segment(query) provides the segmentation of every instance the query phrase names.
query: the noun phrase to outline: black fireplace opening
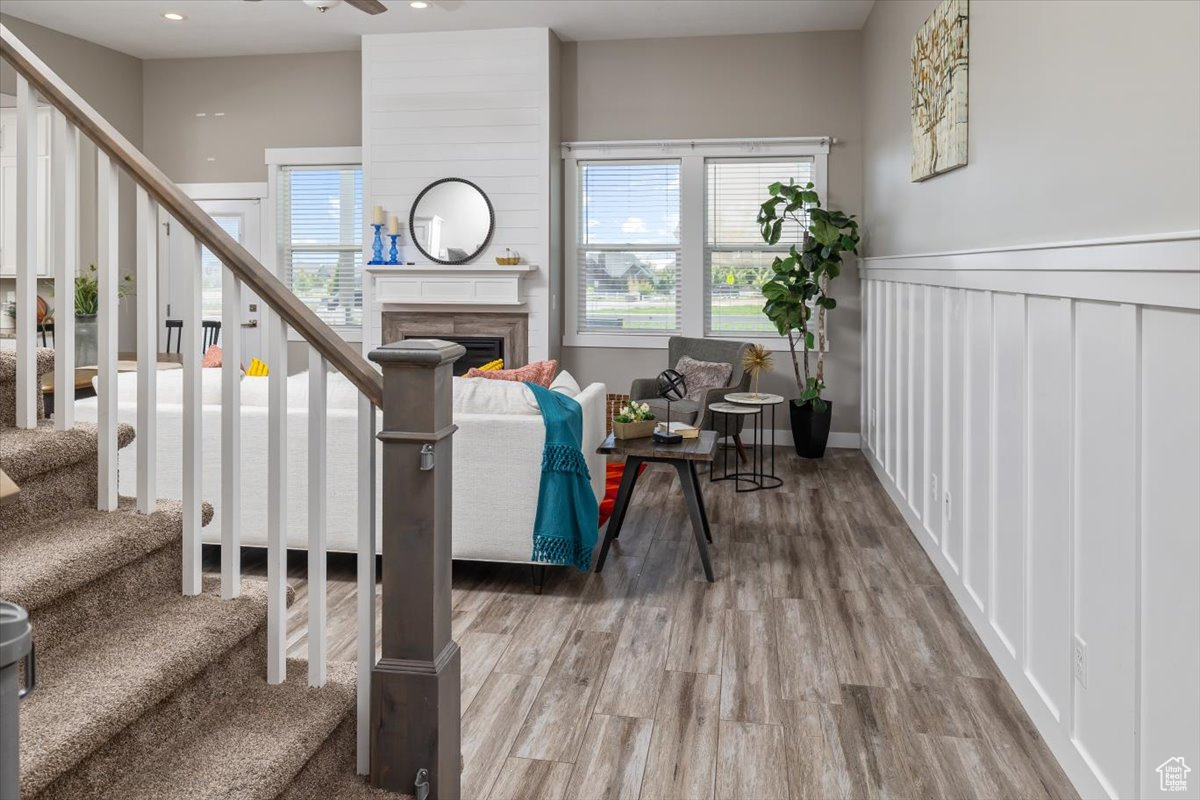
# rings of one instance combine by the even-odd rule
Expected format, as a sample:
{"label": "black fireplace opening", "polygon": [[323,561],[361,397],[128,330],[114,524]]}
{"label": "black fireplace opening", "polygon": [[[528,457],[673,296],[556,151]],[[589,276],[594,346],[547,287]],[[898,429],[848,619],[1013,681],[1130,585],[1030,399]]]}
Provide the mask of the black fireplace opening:
{"label": "black fireplace opening", "polygon": [[466,353],[454,365],[454,375],[463,376],[472,368],[481,366],[495,360],[504,358],[504,341],[502,337],[484,336],[415,335],[404,338],[437,339],[453,342],[461,345],[466,349]]}

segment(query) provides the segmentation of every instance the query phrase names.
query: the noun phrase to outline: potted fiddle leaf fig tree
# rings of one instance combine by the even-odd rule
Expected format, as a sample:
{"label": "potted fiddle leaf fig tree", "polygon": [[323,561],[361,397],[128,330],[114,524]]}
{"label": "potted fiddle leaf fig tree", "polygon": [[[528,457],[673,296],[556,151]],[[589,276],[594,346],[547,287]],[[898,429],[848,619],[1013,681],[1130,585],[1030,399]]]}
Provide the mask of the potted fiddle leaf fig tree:
{"label": "potted fiddle leaf fig tree", "polygon": [[[844,253],[856,253],[859,240],[858,224],[852,215],[822,207],[812,182],[800,185],[791,180],[786,184],[775,182],[768,187],[770,198],[761,204],[757,219],[763,239],[768,245],[778,245],[788,222],[795,223],[801,241],[790,244],[787,254],[773,258],[771,276],[761,289],[766,300],[763,311],[783,337],[787,335],[799,396],[790,402],[790,417],[794,443],[798,456],[809,458],[822,458],[828,441],[833,403],[824,398],[824,360],[827,336],[827,313],[837,307],[836,299],[830,295],[830,283],[841,274]],[[811,368],[810,352],[816,350],[815,370]]]}

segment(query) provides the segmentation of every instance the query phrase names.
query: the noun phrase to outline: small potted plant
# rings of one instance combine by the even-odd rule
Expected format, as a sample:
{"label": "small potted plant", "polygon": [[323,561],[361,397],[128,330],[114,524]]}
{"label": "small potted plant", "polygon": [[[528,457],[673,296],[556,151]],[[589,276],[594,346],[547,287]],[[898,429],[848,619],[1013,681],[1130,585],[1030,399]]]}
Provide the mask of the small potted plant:
{"label": "small potted plant", "polygon": [[655,417],[647,403],[632,402],[622,407],[612,421],[613,432],[617,439],[632,439],[649,437],[654,433]]}
{"label": "small potted plant", "polygon": [[[75,365],[93,365],[97,363],[97,316],[99,308],[99,291],[97,267],[90,263],[86,272],[76,276],[74,290],[75,318]],[[118,284],[117,289],[118,300],[123,299],[132,292],[133,276],[126,273]]]}
{"label": "small potted plant", "polygon": [[[826,339],[826,314],[838,305],[829,292],[830,282],[840,275],[844,253],[856,253],[859,241],[858,224],[852,215],[821,208],[819,197],[812,184],[798,185],[792,180],[788,184],[774,183],[768,187],[770,198],[761,205],[757,218],[764,241],[771,245],[779,244],[785,222],[795,223],[799,228],[801,241],[790,246],[787,255],[774,258],[772,266],[773,275],[762,288],[766,302],[762,310],[783,337],[787,335],[799,396],[790,403],[791,424],[795,448],[801,457],[818,458],[823,457],[830,431],[832,403],[823,398]],[[810,369],[810,351],[816,349],[816,369]],[[800,369],[797,333],[803,356],[803,376]]]}

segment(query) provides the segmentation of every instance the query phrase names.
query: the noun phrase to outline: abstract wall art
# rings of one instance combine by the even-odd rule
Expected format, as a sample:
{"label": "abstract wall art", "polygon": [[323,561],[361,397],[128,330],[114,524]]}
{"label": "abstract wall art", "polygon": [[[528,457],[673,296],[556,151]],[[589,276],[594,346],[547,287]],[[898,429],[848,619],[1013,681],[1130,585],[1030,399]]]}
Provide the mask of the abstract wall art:
{"label": "abstract wall art", "polygon": [[938,174],[966,165],[968,134],[968,0],[943,0],[914,36],[911,55],[912,83],[911,108],[912,142],[911,177],[913,181],[922,181]]}

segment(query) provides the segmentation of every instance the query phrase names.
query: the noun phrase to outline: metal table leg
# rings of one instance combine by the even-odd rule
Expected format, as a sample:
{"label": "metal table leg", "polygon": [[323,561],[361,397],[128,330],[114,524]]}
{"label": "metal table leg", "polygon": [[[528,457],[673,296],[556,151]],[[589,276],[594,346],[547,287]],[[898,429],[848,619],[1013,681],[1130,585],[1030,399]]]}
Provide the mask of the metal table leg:
{"label": "metal table leg", "polygon": [[689,462],[674,461],[678,473],[686,504],[692,523],[693,530],[706,578],[710,582],[715,582],[710,558],[706,542],[711,538],[711,534],[708,530],[706,517],[702,509],[700,497],[700,489],[697,476],[693,465]]}
{"label": "metal table leg", "polygon": [[602,570],[609,549],[613,540],[619,537],[620,530],[624,520],[642,464],[642,459],[630,455],[626,460],[621,482],[615,502],[613,511],[606,527],[605,537],[599,553],[594,571],[598,573]]}

